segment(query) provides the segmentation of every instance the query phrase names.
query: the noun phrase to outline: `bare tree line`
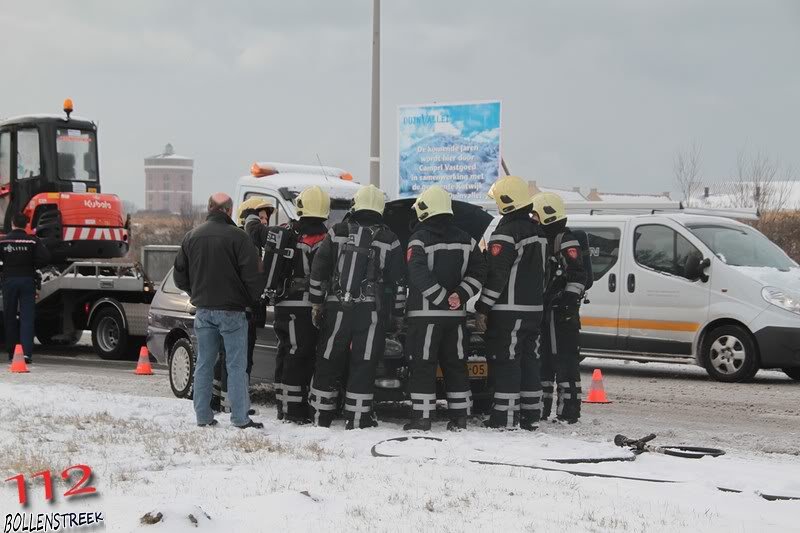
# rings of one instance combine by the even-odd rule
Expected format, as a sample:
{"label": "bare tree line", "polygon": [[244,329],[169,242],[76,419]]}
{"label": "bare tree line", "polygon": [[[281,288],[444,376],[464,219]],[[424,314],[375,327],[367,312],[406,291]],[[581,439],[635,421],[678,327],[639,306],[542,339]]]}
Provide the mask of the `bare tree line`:
{"label": "bare tree line", "polygon": [[800,260],[800,205],[791,204],[791,192],[796,179],[794,169],[762,151],[751,153],[744,147],[737,152],[735,172],[729,180],[716,183],[705,183],[702,171],[702,147],[695,141],[687,146],[677,151],[673,164],[673,172],[676,183],[687,205],[695,207],[702,204],[706,186],[711,189],[716,197],[713,207],[742,208],[757,208],[760,216],[750,224],[779,246],[796,261]]}
{"label": "bare tree line", "polygon": [[796,178],[792,167],[762,151],[750,153],[745,146],[737,152],[735,173],[730,179],[715,183],[706,182],[702,172],[702,147],[696,140],[687,146],[678,150],[673,161],[673,176],[684,201],[691,207],[702,203],[702,196],[707,186],[717,198],[717,207],[741,208],[756,208],[764,215],[800,206],[789,205],[792,186]]}

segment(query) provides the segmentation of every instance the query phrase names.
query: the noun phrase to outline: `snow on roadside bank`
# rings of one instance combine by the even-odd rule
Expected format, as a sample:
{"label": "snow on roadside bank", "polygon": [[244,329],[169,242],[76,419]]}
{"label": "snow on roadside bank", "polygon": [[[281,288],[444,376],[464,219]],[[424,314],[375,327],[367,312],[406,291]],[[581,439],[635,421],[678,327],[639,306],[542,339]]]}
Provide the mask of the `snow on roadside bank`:
{"label": "snow on roadside bank", "polygon": [[[718,459],[686,460],[664,457],[640,457],[636,462],[573,466],[568,468],[693,482],[669,485],[579,477],[520,468],[476,465],[464,460],[468,457],[527,464],[549,457],[617,456],[625,453],[608,442],[588,442],[540,433],[496,433],[477,428],[455,435],[440,431],[433,434],[447,440],[443,443],[385,444],[380,451],[404,456],[392,459],[371,457],[370,449],[377,441],[402,435],[398,425],[387,423],[374,430],[345,431],[280,424],[270,415],[256,418],[266,422],[266,432],[231,429],[225,415],[217,428],[195,428],[190,401],[101,392],[68,385],[3,384],[0,389],[0,474],[30,473],[50,468],[55,479],[65,467],[81,462],[93,468],[98,497],[66,499],[59,496],[67,487],[59,481],[55,505],[42,505],[41,485],[29,484],[30,512],[86,510],[105,512],[107,531],[391,531],[434,530],[521,531],[547,528],[556,531],[636,531],[793,530],[800,515],[800,502],[768,502],[753,494],[752,490],[800,495],[800,464],[795,457],[773,456],[770,460],[730,455]],[[1,514],[21,511],[13,483],[5,483],[0,494]],[[165,519],[154,525],[141,525],[139,519],[149,511],[161,512]],[[195,524],[186,519],[189,510],[198,508],[212,518]],[[715,484],[749,490],[741,495],[718,492]]]}

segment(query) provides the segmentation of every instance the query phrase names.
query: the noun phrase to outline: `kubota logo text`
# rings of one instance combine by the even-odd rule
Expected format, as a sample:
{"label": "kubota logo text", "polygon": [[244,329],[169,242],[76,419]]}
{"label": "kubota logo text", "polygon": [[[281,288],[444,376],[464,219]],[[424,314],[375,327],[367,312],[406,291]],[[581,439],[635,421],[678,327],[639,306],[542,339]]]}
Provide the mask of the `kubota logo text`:
{"label": "kubota logo text", "polygon": [[91,200],[88,199],[84,201],[84,205],[88,208],[94,209],[97,208],[107,209],[111,209],[112,207],[111,203],[107,201]]}

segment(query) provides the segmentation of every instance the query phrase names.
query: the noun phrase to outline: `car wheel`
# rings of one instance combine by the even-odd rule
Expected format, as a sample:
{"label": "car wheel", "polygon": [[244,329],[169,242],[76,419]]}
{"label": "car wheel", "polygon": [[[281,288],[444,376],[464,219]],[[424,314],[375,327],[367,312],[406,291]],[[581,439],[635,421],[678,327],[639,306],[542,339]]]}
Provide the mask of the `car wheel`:
{"label": "car wheel", "polygon": [[750,334],[745,328],[735,325],[724,325],[716,328],[706,335],[701,350],[702,361],[709,375],[717,381],[728,382],[741,382],[751,380],[758,370],[758,363],[755,345]]}
{"label": "car wheel", "polygon": [[796,381],[800,381],[800,367],[795,367],[791,368],[782,368],[782,370],[785,374],[791,378]]}
{"label": "car wheel", "polygon": [[92,343],[94,350],[102,360],[121,360],[130,358],[130,347],[128,343],[128,334],[124,324],[122,316],[119,310],[111,306],[106,306],[99,309],[92,320],[91,329]]}
{"label": "car wheel", "polygon": [[170,386],[175,396],[179,398],[191,398],[193,390],[193,380],[195,361],[195,356],[193,346],[189,339],[181,338],[176,341],[170,349],[168,357],[169,375]]}

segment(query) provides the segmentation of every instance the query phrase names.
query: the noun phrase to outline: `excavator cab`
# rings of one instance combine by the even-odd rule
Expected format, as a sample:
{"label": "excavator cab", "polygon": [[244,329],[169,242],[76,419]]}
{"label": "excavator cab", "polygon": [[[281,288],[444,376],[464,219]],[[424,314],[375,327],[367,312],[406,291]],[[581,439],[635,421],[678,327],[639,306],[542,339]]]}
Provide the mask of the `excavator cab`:
{"label": "excavator cab", "polygon": [[71,259],[123,257],[128,251],[129,223],[124,219],[121,200],[115,195],[101,193],[97,141],[97,125],[90,120],[72,117],[72,103],[69,99],[64,102],[64,115],[28,115],[0,121],[0,220],[3,234],[11,230],[11,219],[16,212],[24,212],[30,220],[28,231],[37,235],[49,249],[56,262]]}

